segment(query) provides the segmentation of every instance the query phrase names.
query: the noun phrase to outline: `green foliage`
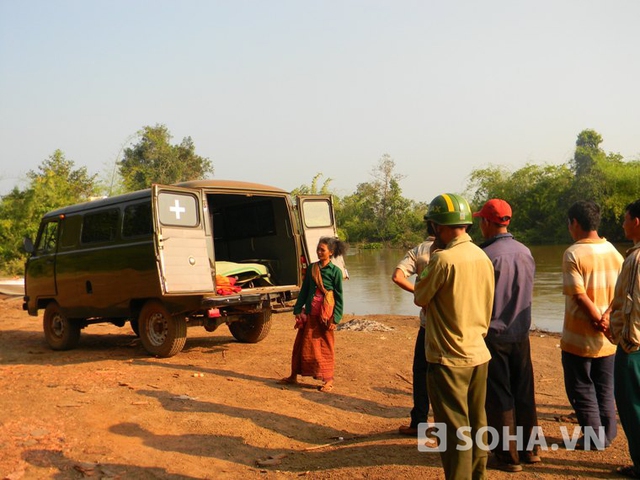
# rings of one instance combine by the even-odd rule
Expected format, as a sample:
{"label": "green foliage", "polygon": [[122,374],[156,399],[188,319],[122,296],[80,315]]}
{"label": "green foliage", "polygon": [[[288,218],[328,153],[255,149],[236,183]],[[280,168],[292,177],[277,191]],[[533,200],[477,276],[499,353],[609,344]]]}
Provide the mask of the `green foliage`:
{"label": "green foliage", "polygon": [[597,175],[601,177],[604,187],[601,196],[593,198],[601,207],[601,225],[600,230],[602,234],[612,241],[625,241],[624,235],[621,224],[625,209],[628,204],[640,197],[640,161],[622,162],[617,155],[609,155],[606,159],[598,162],[595,168]]}
{"label": "green foliage", "polygon": [[[494,198],[502,198],[511,204],[514,214],[509,229],[521,241],[534,244],[551,243],[564,243],[569,241],[566,225],[566,208],[559,207],[567,204],[566,197],[574,179],[571,171],[565,166],[527,164],[523,168],[511,173],[500,169],[501,175],[491,176],[492,169],[474,171],[471,178],[481,186],[472,196],[474,210],[479,210],[487,199]],[[468,187],[473,191],[475,185],[471,182]]]}
{"label": "green foliage", "polygon": [[503,167],[493,166],[471,172],[468,188],[476,211],[489,198],[502,198],[511,204],[514,214],[509,230],[524,243],[538,244],[571,243],[567,228],[567,210],[575,201],[583,199],[593,200],[601,206],[602,216],[600,234],[613,241],[622,241],[621,217],[627,204],[638,198],[640,190],[640,161],[624,162],[620,154],[606,154],[599,146],[603,138],[594,130],[585,130],[578,135],[574,157],[567,165],[540,165],[528,164],[513,173]]}
{"label": "green foliage", "polygon": [[327,178],[323,183],[320,189],[318,189],[318,183],[323,174],[318,172],[313,178],[310,185],[302,185],[292,190],[291,194],[292,196],[303,195],[330,194],[334,193],[328,188],[333,179]]}
{"label": "green foliage", "polygon": [[638,198],[640,183],[640,165],[637,161],[625,162],[620,154],[605,152],[599,147],[603,140],[599,134],[592,130],[584,130],[578,135],[574,157],[570,163],[575,175],[568,198],[568,205],[578,200],[585,199],[592,200],[601,206],[601,219],[600,234],[613,241],[625,241],[621,226],[621,219],[627,204]]}
{"label": "green foliage", "polygon": [[404,198],[400,186],[400,180],[404,177],[394,172],[395,168],[395,162],[388,154],[384,154],[372,171],[373,181],[359,184],[354,194],[342,198],[339,206],[336,210],[338,224],[347,231],[350,243],[367,243],[376,242],[384,244],[404,247],[408,244],[414,245],[423,241],[423,232],[424,228],[422,217],[426,211],[426,205]]}
{"label": "green foliage", "polygon": [[121,177],[126,191],[133,191],[148,188],[154,183],[169,184],[191,180],[202,179],[208,174],[213,173],[212,163],[206,158],[201,157],[195,154],[195,147],[191,138],[187,137],[178,145],[170,145],[171,136],[166,126],[158,124],[154,127],[146,126],[138,133],[139,142],[133,146],[124,150],[123,160],[119,162],[119,173]]}
{"label": "green foliage", "polygon": [[86,201],[97,194],[96,176],[88,174],[85,166],[74,170],[74,162],[66,159],[62,151],[57,150],[41,164],[37,171],[28,171],[29,185],[23,190],[16,188],[2,198],[0,206],[0,258],[5,273],[15,274],[22,272],[25,257],[21,247],[24,236],[35,239],[41,216],[50,211],[65,206]]}

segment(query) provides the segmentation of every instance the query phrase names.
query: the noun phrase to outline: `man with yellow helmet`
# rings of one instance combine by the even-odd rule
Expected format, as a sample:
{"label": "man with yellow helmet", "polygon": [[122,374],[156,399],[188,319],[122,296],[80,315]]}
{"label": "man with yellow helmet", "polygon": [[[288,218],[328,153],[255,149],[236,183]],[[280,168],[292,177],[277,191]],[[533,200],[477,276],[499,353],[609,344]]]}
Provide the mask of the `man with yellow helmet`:
{"label": "man with yellow helmet", "polygon": [[487,452],[477,442],[478,437],[486,446],[486,434],[478,436],[478,431],[487,425],[485,406],[489,352],[484,341],[491,319],[494,294],[494,270],[490,259],[472,240],[466,231],[473,222],[471,208],[463,197],[453,194],[442,194],[433,199],[425,216],[430,232],[435,238],[436,249],[415,287],[415,303],[426,311],[426,355],[428,363],[427,383],[436,422],[446,424],[446,448],[440,452],[446,479],[486,479]]}

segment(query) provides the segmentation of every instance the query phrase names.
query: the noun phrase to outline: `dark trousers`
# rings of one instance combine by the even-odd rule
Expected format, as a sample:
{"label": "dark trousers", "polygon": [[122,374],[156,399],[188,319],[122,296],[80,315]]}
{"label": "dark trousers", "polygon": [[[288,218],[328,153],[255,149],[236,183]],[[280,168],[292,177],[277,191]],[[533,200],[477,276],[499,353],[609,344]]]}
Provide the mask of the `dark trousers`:
{"label": "dark trousers", "polygon": [[427,387],[427,370],[428,364],[426,359],[425,344],[425,327],[420,327],[417,337],[415,346],[413,362],[413,407],[411,411],[411,427],[417,428],[418,423],[427,422],[427,418],[429,409],[429,399]]}
{"label": "dark trousers", "polygon": [[[528,335],[524,341],[513,343],[504,343],[487,340],[486,343],[492,357],[489,363],[488,372],[486,406],[488,425],[496,429],[500,440],[496,450],[497,457],[508,463],[519,463],[519,454],[524,453],[534,427],[538,426],[535,398],[533,370],[530,352],[530,343]],[[518,427],[522,427],[523,437],[523,444],[518,452],[515,440],[511,445],[505,446],[503,439],[503,428],[508,426],[510,435],[515,435]]]}
{"label": "dark trousers", "polygon": [[615,358],[615,396],[621,423],[627,437],[630,456],[636,470],[640,472],[640,351],[629,353],[624,352],[619,346]]}
{"label": "dark trousers", "polygon": [[617,436],[617,429],[613,379],[614,371],[614,355],[596,358],[582,357],[563,351],[562,359],[565,387],[568,398],[574,409],[579,423],[583,429],[588,426],[593,427],[596,436],[600,426],[604,427],[607,445]]}

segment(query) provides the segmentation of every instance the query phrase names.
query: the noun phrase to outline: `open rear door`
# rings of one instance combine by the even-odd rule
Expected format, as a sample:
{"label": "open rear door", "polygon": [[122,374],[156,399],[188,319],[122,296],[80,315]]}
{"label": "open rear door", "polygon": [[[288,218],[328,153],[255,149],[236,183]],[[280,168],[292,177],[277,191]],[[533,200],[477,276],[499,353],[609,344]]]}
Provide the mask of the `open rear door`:
{"label": "open rear door", "polygon": [[201,194],[196,190],[171,186],[153,185],[152,190],[155,241],[163,294],[212,293],[214,289],[205,235]]}
{"label": "open rear door", "polygon": [[[297,196],[296,198],[302,233],[306,257],[309,264],[318,261],[316,250],[319,239],[326,236],[331,237],[337,237],[337,232],[331,195],[314,195],[312,196]],[[342,256],[332,257],[332,262],[338,266],[342,271],[345,279],[349,278],[344,259]]]}

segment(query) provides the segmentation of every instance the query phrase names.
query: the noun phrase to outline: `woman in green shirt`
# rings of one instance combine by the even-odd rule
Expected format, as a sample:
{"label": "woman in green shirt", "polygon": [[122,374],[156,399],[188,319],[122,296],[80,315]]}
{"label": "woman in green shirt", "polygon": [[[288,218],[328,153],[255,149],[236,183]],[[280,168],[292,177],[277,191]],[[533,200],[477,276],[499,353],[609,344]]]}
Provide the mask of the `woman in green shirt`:
{"label": "woman in green shirt", "polygon": [[[319,260],[308,268],[297,300],[293,311],[296,323],[294,328],[298,330],[293,348],[291,375],[279,381],[284,384],[297,384],[297,375],[308,376],[323,381],[323,385],[319,387],[319,391],[330,392],[333,388],[335,359],[334,342],[334,330],[342,317],[344,304],[342,286],[342,270],[330,261],[333,256],[343,255],[347,249],[345,243],[334,237],[322,237],[319,241],[316,252]],[[324,292],[333,292],[334,302],[333,317],[323,322],[320,312],[324,298]]]}

